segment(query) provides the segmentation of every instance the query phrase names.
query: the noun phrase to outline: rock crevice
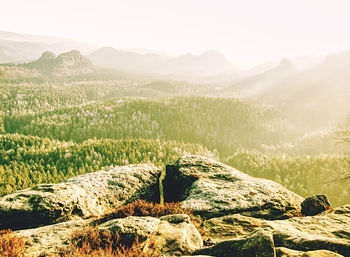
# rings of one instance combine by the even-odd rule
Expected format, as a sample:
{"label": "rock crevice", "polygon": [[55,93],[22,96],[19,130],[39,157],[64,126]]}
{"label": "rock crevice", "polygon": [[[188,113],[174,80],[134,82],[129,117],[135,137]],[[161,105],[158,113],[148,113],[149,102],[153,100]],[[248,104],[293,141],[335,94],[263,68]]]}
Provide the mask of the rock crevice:
{"label": "rock crevice", "polygon": [[259,217],[267,219],[279,219],[288,218],[300,212],[300,205],[304,198],[286,189],[279,184],[269,180],[254,178],[233,168],[208,158],[197,156],[186,156],[181,158],[173,165],[167,165],[166,174],[163,184],[165,201],[181,201],[183,206],[191,209],[203,218],[209,218],[222,216],[235,213],[241,213],[248,216]]}
{"label": "rock crevice", "polygon": [[[13,228],[16,234],[26,238],[28,247],[26,256],[36,256],[43,254],[58,256],[58,250],[68,246],[72,233],[78,229],[85,229],[89,226],[97,226],[100,231],[108,231],[112,234],[118,233],[121,242],[127,244],[138,238],[142,244],[143,250],[148,252],[151,242],[154,242],[164,256],[178,256],[193,254],[218,257],[235,256],[291,257],[312,256],[350,256],[350,205],[331,209],[325,196],[316,196],[306,199],[303,204],[304,212],[314,216],[301,216],[301,207],[304,199],[279,184],[268,180],[251,177],[240,171],[211,159],[199,156],[183,156],[175,164],[166,166],[165,177],[162,181],[161,170],[154,165],[132,165],[117,167],[72,178],[57,184],[42,184],[30,189],[22,190],[0,198],[0,228]],[[165,200],[169,202],[178,201],[182,207],[192,209],[203,221],[201,229],[205,231],[204,239],[188,215],[180,214],[153,217],[147,216],[123,216],[119,218],[108,215],[120,207],[137,200],[155,201],[160,199],[161,186],[163,186]]]}

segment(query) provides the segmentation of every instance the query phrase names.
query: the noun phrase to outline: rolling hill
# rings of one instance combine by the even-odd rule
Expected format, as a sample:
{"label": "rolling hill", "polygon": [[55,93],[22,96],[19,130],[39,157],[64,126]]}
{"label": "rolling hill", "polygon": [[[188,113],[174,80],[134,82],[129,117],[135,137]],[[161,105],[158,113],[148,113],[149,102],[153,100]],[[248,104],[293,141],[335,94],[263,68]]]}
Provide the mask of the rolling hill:
{"label": "rolling hill", "polygon": [[232,65],[223,55],[216,51],[208,51],[200,55],[195,55],[191,54],[181,55],[176,58],[158,54],[144,54],[118,50],[111,47],[105,47],[97,50],[88,56],[93,62],[102,67],[113,68],[126,71],[150,73],[177,75],[181,74],[184,75],[188,74],[201,75],[210,75],[227,72],[235,69]]}

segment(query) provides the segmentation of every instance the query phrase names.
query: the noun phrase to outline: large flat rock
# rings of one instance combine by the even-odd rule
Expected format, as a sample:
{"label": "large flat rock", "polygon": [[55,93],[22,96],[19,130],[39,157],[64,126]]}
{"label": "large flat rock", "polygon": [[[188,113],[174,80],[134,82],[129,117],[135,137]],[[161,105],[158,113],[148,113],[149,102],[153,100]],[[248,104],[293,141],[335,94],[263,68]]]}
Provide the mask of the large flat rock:
{"label": "large flat rock", "polygon": [[64,182],[56,184],[42,184],[32,188],[18,191],[6,196],[0,198],[0,229],[7,228],[16,229],[36,227],[42,225],[46,225],[79,218],[97,217],[111,212],[115,209],[127,203],[133,202],[138,199],[151,200],[154,196],[158,189],[158,181],[160,174],[160,169],[153,165],[144,164],[138,165],[122,166],[83,175],[69,179]]}
{"label": "large flat rock", "polygon": [[229,240],[232,238],[245,238],[256,231],[262,228],[271,230],[273,237],[275,247],[281,247],[306,252],[310,251],[327,250],[346,256],[350,256],[350,205],[346,206],[340,207],[332,211],[328,211],[319,215],[304,217],[296,217],[284,220],[267,220],[256,218],[243,216],[239,214],[230,215],[222,217],[214,218],[205,221],[204,228],[206,231],[206,235],[214,241],[219,242]]}
{"label": "large flat rock", "polygon": [[174,165],[168,165],[164,181],[165,201],[182,201],[183,206],[191,209],[197,214],[206,219],[214,217],[218,217],[230,214],[239,213],[249,216],[270,219],[281,219],[291,217],[300,211],[300,206],[303,198],[288,190],[278,183],[265,179],[255,178],[233,168],[211,159],[199,156],[191,156],[181,157]]}
{"label": "large flat rock", "polygon": [[94,219],[86,219],[88,220],[69,221],[41,227],[37,228],[21,230],[15,231],[16,235],[24,238],[26,242],[26,250],[24,254],[25,257],[50,256],[59,256],[59,252],[70,247],[70,240],[73,234],[78,231],[86,229],[90,226],[94,225]]}
{"label": "large flat rock", "polygon": [[276,253],[274,245],[273,237],[272,233],[270,229],[260,229],[250,234],[250,235],[245,238],[240,238],[223,241],[211,247],[200,249],[194,252],[194,254],[211,255],[217,257],[232,257],[230,256],[239,257],[254,257],[258,256],[271,257],[276,257]]}
{"label": "large flat rock", "polygon": [[133,242],[138,238],[139,242],[144,242],[145,244],[144,250],[147,252],[149,249],[149,243],[156,245],[158,251],[159,251],[167,256],[172,255],[181,256],[185,254],[190,254],[194,251],[203,247],[203,241],[201,236],[196,227],[192,224],[188,215],[184,214],[175,214],[171,215],[167,215],[159,218],[130,216],[125,218],[115,219],[111,220],[99,225],[99,229],[102,231],[109,231],[113,235],[117,232],[120,237],[120,241],[124,243],[129,243]]}
{"label": "large flat rock", "polygon": [[101,224],[96,220],[92,219],[64,222],[32,229],[20,230],[16,231],[16,235],[23,237],[26,241],[27,248],[24,257],[45,256],[59,257],[61,251],[67,250],[71,249],[71,238],[74,233],[88,228],[88,226],[96,226],[100,232],[107,231],[114,235],[118,233],[120,237],[120,242],[129,245],[137,240],[144,245],[144,250],[148,252],[149,243],[155,243],[158,251],[160,251],[168,256],[173,255],[180,256],[184,254],[190,254],[194,251],[203,247],[203,241],[201,235],[193,224],[191,224],[189,216],[181,214],[163,216],[162,218],[129,216],[125,218],[113,219]]}

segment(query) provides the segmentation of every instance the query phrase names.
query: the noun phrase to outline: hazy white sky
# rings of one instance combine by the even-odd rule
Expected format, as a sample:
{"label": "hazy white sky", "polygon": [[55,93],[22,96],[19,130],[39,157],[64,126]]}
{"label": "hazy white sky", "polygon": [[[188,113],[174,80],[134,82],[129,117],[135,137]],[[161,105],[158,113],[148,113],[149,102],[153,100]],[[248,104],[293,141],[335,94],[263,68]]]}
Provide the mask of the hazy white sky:
{"label": "hazy white sky", "polygon": [[52,35],[115,46],[121,48],[132,48],[139,47],[177,53],[185,53],[190,52],[198,54],[208,49],[214,49],[221,52],[234,63],[255,63],[283,57],[291,58],[300,56],[310,53],[326,53],[350,49],[350,0],[190,0],[100,0],[96,1],[88,0],[0,0],[0,30],[33,34]]}

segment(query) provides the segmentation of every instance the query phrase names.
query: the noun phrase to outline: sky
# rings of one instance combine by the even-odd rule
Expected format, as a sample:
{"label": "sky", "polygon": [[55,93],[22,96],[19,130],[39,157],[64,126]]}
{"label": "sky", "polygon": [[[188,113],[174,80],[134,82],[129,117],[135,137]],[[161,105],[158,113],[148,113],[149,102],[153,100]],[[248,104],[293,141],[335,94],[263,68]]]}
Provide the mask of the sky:
{"label": "sky", "polygon": [[221,52],[234,64],[249,65],[282,58],[294,58],[312,54],[324,54],[350,49],[350,1],[345,0],[191,0],[31,0],[0,0],[0,30],[22,33],[57,36],[119,48],[141,48],[155,50],[175,54],[185,54],[189,52],[199,54],[207,50],[216,50]]}

